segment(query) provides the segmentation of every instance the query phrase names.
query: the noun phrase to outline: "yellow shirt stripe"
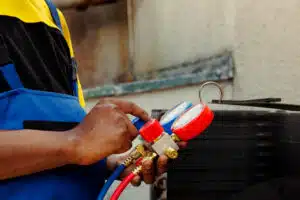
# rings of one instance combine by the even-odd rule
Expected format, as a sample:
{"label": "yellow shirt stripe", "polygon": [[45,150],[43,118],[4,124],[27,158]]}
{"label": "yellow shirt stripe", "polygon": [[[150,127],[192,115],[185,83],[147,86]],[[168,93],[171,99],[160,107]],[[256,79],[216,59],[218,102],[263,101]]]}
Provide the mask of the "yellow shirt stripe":
{"label": "yellow shirt stripe", "polygon": [[[15,17],[26,23],[35,23],[42,22],[49,26],[53,28],[58,28],[53,21],[49,8],[44,0],[0,0],[0,15]],[[71,57],[74,57],[74,53],[72,45],[70,33],[64,16],[61,11],[58,10],[62,26],[64,37],[69,47]],[[79,101],[82,107],[85,107],[85,103],[83,95],[82,88],[78,77],[78,95]]]}

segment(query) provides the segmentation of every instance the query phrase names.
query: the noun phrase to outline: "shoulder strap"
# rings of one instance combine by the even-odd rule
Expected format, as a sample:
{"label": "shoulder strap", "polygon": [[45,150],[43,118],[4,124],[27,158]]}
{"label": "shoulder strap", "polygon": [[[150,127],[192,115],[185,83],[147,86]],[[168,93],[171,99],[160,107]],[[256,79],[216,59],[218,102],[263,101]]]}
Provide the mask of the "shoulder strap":
{"label": "shoulder strap", "polygon": [[[51,13],[53,20],[58,28],[60,29],[61,33],[63,33],[62,27],[59,15],[56,7],[51,0],[45,0],[45,1],[47,4]],[[74,58],[72,58],[72,70],[71,79],[73,87],[73,92],[74,96],[78,96],[78,92],[77,77],[77,64]]]}
{"label": "shoulder strap", "polygon": [[47,4],[51,13],[53,20],[58,28],[62,31],[62,27],[59,15],[56,7],[51,0],[45,0],[45,1]]}

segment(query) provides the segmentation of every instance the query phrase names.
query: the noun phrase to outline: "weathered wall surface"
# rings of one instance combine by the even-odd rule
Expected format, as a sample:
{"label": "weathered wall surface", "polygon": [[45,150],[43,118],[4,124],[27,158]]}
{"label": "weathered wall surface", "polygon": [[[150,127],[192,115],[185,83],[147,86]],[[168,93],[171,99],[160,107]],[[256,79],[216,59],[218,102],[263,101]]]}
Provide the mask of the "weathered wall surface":
{"label": "weathered wall surface", "polygon": [[195,60],[199,58],[204,58],[215,54],[225,49],[231,49],[233,44],[234,12],[232,12],[232,0],[206,0],[202,1],[188,0],[147,0],[143,0],[136,4],[135,44],[136,54],[135,59],[137,71],[142,71],[152,67],[161,68],[168,66],[182,63],[182,62]]}
{"label": "weathered wall surface", "polygon": [[[128,0],[126,5],[126,1],[120,1],[119,3],[91,8],[82,14],[74,11],[64,11],[72,33],[74,46],[80,67],[80,74],[84,88],[100,85],[131,81],[130,73],[142,73],[164,68],[183,63],[194,61],[200,58],[206,58],[222,52],[227,49],[232,49],[233,41],[233,28],[234,14],[232,10],[231,0],[225,0],[221,2],[217,0],[204,1],[184,0],[177,0],[175,4],[173,0],[166,0],[162,1],[158,0]],[[127,18],[127,7],[129,10],[129,18]]]}
{"label": "weathered wall surface", "polygon": [[84,87],[94,87],[98,85],[113,83],[113,81],[119,77],[115,75],[122,74],[128,65],[128,28],[126,8],[127,8],[126,1],[120,1],[119,3],[102,6],[92,7],[85,12],[77,12],[73,10],[67,10],[64,12],[72,35],[72,39],[74,48],[79,65],[79,72],[83,86]]}

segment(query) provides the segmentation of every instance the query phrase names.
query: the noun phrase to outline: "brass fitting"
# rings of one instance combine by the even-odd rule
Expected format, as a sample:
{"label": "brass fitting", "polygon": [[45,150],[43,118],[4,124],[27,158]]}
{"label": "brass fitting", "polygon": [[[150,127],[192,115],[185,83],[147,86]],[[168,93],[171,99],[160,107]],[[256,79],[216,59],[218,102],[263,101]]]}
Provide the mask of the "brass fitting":
{"label": "brass fitting", "polygon": [[142,170],[142,166],[139,166],[135,168],[132,173],[136,175],[138,175]]}
{"label": "brass fitting", "polygon": [[127,158],[126,159],[123,163],[126,167],[130,166],[133,162],[135,160],[141,157],[144,157],[146,154],[146,152],[143,145],[142,144],[138,144],[140,145],[137,145],[133,151],[131,152],[129,157]]}
{"label": "brass fitting", "polygon": [[168,147],[164,152],[166,156],[172,159],[176,159],[178,156],[178,152],[174,149],[172,147]]}
{"label": "brass fitting", "polygon": [[133,162],[134,160],[135,159],[131,156],[128,157],[128,159],[127,157],[123,163],[126,167],[130,166]]}
{"label": "brass fitting", "polygon": [[180,142],[181,141],[179,137],[175,134],[172,134],[171,137],[174,142]]}
{"label": "brass fitting", "polygon": [[145,153],[145,149],[143,145],[141,144],[140,144],[136,146],[136,152],[140,155],[136,158],[138,158],[145,155],[146,151]]}
{"label": "brass fitting", "polygon": [[156,153],[152,152],[147,152],[147,153],[143,159],[142,162],[150,160],[152,160],[158,155]]}
{"label": "brass fitting", "polygon": [[[157,155],[156,153],[152,152],[147,152],[146,151],[145,156],[142,160],[141,163],[142,163],[149,160],[153,160]],[[133,171],[134,174],[136,175],[140,173],[142,169],[142,164],[139,164]]]}
{"label": "brass fitting", "polygon": [[145,150],[143,145],[141,144],[137,145],[134,150],[135,151],[133,151],[130,153],[130,157],[133,157],[133,159],[136,159],[145,155]]}

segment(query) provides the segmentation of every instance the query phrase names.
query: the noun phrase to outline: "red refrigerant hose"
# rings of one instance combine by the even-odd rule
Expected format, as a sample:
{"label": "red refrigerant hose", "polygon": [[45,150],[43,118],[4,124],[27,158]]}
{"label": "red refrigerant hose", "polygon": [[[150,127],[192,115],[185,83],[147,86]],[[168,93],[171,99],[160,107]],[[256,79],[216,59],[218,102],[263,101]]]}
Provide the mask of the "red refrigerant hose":
{"label": "red refrigerant hose", "polygon": [[143,158],[138,159],[136,163],[136,165],[137,167],[122,181],[114,192],[110,199],[111,200],[118,200],[119,196],[121,195],[124,190],[133,179],[135,176],[139,174],[142,170],[142,164],[143,162],[149,160],[153,160],[156,156],[157,158],[157,154],[152,152],[148,152],[148,154]]}
{"label": "red refrigerant hose", "polygon": [[122,181],[115,191],[114,192],[110,199],[111,200],[118,200],[119,196],[121,195],[124,190],[133,179],[141,170],[141,168],[143,167],[139,166],[124,179]]}

